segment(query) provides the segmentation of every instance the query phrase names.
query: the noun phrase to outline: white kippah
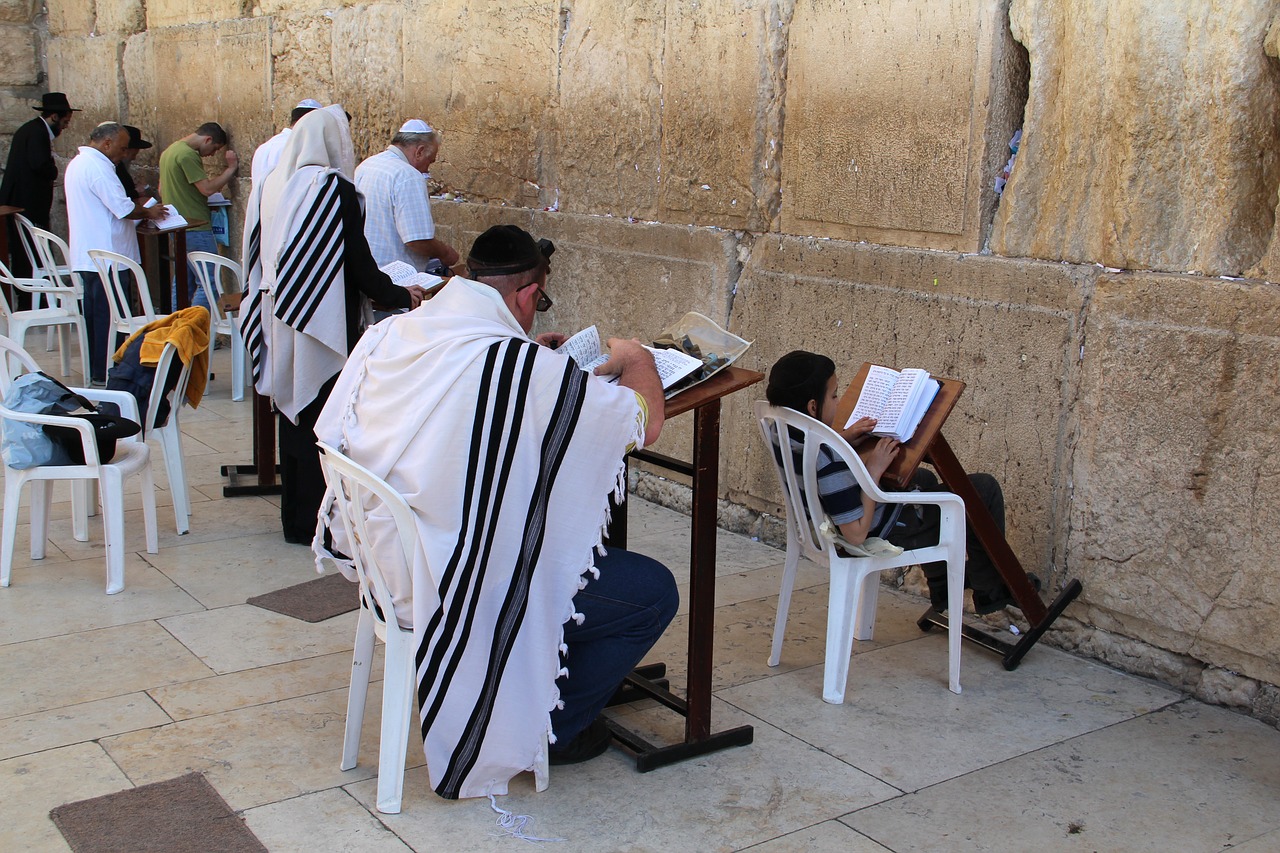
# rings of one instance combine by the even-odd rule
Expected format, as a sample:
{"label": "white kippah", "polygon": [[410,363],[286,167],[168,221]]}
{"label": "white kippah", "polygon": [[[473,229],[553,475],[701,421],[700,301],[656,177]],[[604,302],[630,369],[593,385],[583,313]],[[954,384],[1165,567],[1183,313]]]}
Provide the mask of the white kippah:
{"label": "white kippah", "polygon": [[296,106],[296,108],[303,108],[318,109],[322,108],[322,104],[314,99],[307,98],[299,102]]}
{"label": "white kippah", "polygon": [[412,119],[407,121],[400,127],[399,132],[404,133],[429,133],[433,132],[433,128],[423,120],[419,119]]}

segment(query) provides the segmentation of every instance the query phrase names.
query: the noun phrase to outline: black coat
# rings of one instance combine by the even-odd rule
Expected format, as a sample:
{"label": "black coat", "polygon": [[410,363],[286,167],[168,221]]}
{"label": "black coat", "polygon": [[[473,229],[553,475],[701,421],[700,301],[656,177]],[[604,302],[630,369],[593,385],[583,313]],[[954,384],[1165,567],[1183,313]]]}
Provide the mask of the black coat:
{"label": "black coat", "polygon": [[17,206],[24,209],[24,215],[39,227],[48,228],[53,196],[53,185],[58,176],[58,169],[53,156],[49,128],[43,118],[36,117],[19,128],[13,136],[5,172],[0,185],[0,204]]}

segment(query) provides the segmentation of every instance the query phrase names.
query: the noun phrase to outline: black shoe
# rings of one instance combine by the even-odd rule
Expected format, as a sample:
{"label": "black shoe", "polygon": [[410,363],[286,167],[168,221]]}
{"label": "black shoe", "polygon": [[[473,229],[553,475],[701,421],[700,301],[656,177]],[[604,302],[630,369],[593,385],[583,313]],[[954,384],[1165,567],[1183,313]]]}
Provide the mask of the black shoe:
{"label": "black shoe", "polygon": [[[993,593],[985,593],[974,590],[973,597],[975,612],[980,615],[988,615],[1017,604],[1008,588],[1002,584],[999,590]],[[1028,573],[1027,577],[1038,594],[1041,588],[1041,582],[1037,575]]]}
{"label": "black shoe", "polygon": [[605,752],[611,739],[611,734],[604,719],[598,717],[561,749],[558,745],[549,751],[549,764],[553,766],[569,765],[584,762],[600,755]]}

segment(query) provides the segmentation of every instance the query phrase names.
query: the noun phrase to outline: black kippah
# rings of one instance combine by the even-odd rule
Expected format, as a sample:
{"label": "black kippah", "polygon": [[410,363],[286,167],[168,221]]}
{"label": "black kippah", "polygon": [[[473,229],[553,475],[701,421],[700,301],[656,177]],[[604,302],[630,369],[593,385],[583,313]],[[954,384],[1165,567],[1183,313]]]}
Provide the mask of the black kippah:
{"label": "black kippah", "polygon": [[467,261],[467,266],[473,275],[509,275],[531,270],[543,263],[547,254],[527,231],[515,225],[497,225],[488,229],[473,242]]}

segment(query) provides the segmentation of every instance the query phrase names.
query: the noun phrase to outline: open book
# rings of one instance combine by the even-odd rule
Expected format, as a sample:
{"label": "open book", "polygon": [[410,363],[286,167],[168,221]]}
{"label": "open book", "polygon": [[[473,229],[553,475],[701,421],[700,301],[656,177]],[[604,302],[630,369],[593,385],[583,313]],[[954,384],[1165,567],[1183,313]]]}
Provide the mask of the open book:
{"label": "open book", "polygon": [[871,365],[855,406],[845,425],[846,428],[862,417],[872,417],[878,420],[872,435],[893,437],[902,442],[909,441],[940,388],[938,381],[931,378],[927,371],[920,369],[906,369],[899,371],[878,365]]}
{"label": "open book", "polygon": [[445,282],[444,278],[429,273],[421,272],[411,265],[402,261],[392,261],[378,268],[383,272],[388,275],[393,283],[402,287],[417,285],[422,287],[428,292],[428,296],[432,296]]}
{"label": "open book", "polygon": [[[556,350],[572,357],[581,369],[591,372],[608,361],[609,355],[603,352],[598,330],[595,326],[590,326],[564,341]],[[645,347],[653,356],[664,391],[703,366],[702,360],[676,350]],[[612,381],[616,381],[616,377],[607,377]]]}
{"label": "open book", "polygon": [[[187,220],[180,214],[174,206],[170,205],[164,205],[166,216],[159,220],[152,221],[150,224],[158,230],[164,230],[182,227],[189,224]],[[143,205],[146,208],[150,208],[157,204],[156,200],[153,198]]]}

